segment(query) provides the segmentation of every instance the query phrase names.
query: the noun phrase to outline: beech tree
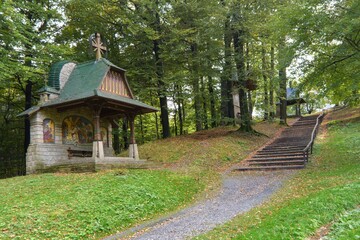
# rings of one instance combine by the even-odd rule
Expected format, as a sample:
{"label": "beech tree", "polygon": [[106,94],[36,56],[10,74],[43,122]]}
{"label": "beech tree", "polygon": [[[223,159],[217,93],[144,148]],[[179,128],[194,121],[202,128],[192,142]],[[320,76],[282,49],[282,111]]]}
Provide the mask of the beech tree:
{"label": "beech tree", "polygon": [[54,38],[59,32],[59,24],[62,19],[59,9],[60,7],[56,1],[19,1],[3,0],[0,6],[0,51],[2,60],[0,64],[0,165],[0,176],[8,176],[25,174],[25,150],[29,142],[29,123],[27,119],[16,118],[17,115],[37,101],[36,91],[43,86],[51,61],[58,60],[70,53],[69,48],[58,45],[54,43]]}

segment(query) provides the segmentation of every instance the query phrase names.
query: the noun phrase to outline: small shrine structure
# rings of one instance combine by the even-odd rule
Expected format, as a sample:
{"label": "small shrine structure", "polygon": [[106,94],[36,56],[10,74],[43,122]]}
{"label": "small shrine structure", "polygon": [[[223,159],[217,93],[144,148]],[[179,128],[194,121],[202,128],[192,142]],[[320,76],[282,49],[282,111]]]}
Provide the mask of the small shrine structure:
{"label": "small shrine structure", "polygon": [[[299,96],[298,89],[289,87],[289,88],[286,89],[286,93],[287,97],[286,102],[286,107],[295,105],[295,116],[301,116],[300,105],[306,103],[306,102],[303,98]],[[280,116],[280,102],[279,102],[277,103],[276,104],[276,116]]]}
{"label": "small shrine structure", "polygon": [[[96,33],[92,41],[92,45],[96,54],[96,60],[80,63],[65,61],[55,63],[51,67],[47,84],[39,90],[40,100],[39,104],[23,112],[19,116],[29,117],[30,123],[30,143],[26,155],[26,168],[27,174],[56,170],[64,166],[71,169],[92,170],[126,164],[134,164],[146,162],[139,158],[138,150],[135,138],[134,120],[137,115],[158,111],[157,109],[135,99],[125,75],[125,71],[101,56],[107,49],[103,45],[99,33]],[[129,121],[130,130],[129,157],[123,158],[114,156],[112,144],[112,123],[121,116],[126,116]]]}

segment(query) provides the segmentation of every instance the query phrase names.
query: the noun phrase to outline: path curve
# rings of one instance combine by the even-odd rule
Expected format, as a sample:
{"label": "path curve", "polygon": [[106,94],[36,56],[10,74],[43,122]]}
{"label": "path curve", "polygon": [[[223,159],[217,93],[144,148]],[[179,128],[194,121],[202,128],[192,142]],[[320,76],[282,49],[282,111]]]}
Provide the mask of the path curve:
{"label": "path curve", "polygon": [[245,212],[267,200],[282,184],[286,180],[295,172],[288,169],[288,171],[254,172],[236,173],[224,175],[223,180],[223,185],[218,195],[210,199],[200,202],[195,205],[185,209],[169,217],[135,227],[124,232],[105,238],[105,240],[124,239],[131,239],[144,240],[159,239],[164,240],[187,239],[209,231],[217,226],[226,222],[238,215]]}

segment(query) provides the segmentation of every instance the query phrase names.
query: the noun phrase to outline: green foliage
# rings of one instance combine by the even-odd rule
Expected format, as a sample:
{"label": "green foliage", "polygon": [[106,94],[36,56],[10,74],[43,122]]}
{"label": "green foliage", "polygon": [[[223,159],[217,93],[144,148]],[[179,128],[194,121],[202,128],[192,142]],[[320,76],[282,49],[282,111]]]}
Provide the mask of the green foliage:
{"label": "green foliage", "polygon": [[356,209],[351,210],[344,213],[339,217],[332,226],[329,234],[323,238],[324,240],[337,239],[345,239],[343,240],[350,239],[360,239],[360,209],[356,207]]}
{"label": "green foliage", "polygon": [[307,90],[312,88],[317,90],[320,97],[327,97],[335,103],[342,102],[355,105],[359,103],[359,91],[360,87],[359,78],[359,44],[360,10],[360,2],[351,0],[344,0],[331,3],[328,1],[312,1],[306,4],[302,4],[295,11],[299,20],[295,21],[297,32],[294,36],[296,41],[299,58],[304,58],[301,69],[304,73],[305,80],[303,81]]}
{"label": "green foliage", "polygon": [[166,171],[152,171],[134,170],[130,171],[116,170],[107,172],[92,174],[70,174],[66,175],[56,174],[44,174],[1,180],[0,188],[2,195],[0,202],[0,239],[93,239],[128,228],[134,224],[148,219],[160,214],[174,210],[185,204],[190,203],[195,195],[203,186],[188,176],[182,176]]}
{"label": "green foliage", "polygon": [[23,146],[24,138],[24,128],[23,119],[17,119],[15,116],[24,110],[25,100],[24,95],[27,81],[33,82],[33,94],[32,103],[36,104],[38,98],[35,91],[42,87],[51,63],[60,59],[64,56],[69,53],[68,46],[60,46],[54,42],[55,38],[59,33],[59,28],[63,19],[60,13],[60,7],[58,3],[53,1],[22,1],[3,0],[0,6],[0,52],[2,59],[0,63],[0,170],[0,176],[12,176],[18,172],[23,172],[23,167],[19,170],[18,165],[24,166],[24,150]]}

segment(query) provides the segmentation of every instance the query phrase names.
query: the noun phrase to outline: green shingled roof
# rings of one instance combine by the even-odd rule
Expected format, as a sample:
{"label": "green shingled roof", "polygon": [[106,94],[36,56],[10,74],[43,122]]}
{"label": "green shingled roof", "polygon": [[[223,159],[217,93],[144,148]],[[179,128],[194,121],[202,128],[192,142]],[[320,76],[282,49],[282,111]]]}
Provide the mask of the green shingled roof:
{"label": "green shingled roof", "polygon": [[96,89],[98,89],[103,79],[107,73],[110,68],[106,61],[101,60],[99,61],[91,61],[80,64],[77,65],[71,74],[67,82],[64,87],[60,92],[60,99],[64,101],[68,99],[81,98],[82,96],[86,97],[87,96]]}
{"label": "green shingled roof", "polygon": [[57,90],[60,90],[60,81],[59,76],[60,78],[60,73],[64,65],[70,62],[70,61],[65,60],[53,64],[50,69],[49,74],[48,81],[48,85],[53,88]]}
{"label": "green shingled roof", "polygon": [[[45,107],[60,106],[60,105],[72,102],[76,102],[94,97],[98,97],[113,100],[116,102],[123,103],[130,105],[139,110],[139,113],[144,113],[157,111],[157,109],[134,99],[125,97],[111,93],[105,92],[99,90],[102,81],[110,69],[123,72],[126,71],[116,66],[106,59],[103,58],[98,61],[91,61],[78,64],[76,66],[70,75],[68,80],[61,91],[59,97],[39,105],[39,109]],[[28,111],[20,114],[19,116],[31,114],[34,111]]]}

